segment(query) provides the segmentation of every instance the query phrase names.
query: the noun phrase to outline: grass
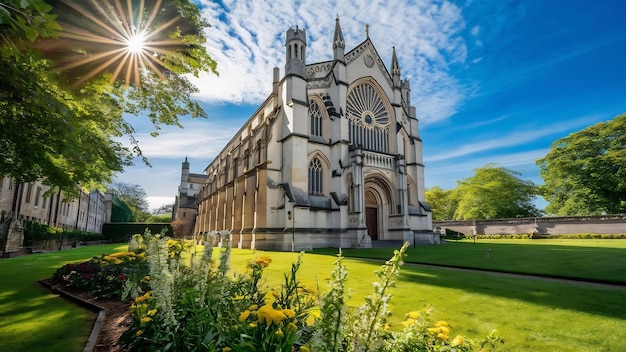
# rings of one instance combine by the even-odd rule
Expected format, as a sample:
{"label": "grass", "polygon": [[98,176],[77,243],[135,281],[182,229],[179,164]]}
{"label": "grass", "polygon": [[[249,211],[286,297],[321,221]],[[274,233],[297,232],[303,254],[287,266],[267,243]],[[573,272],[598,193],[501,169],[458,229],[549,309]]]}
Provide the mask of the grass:
{"label": "grass", "polygon": [[104,251],[114,252],[117,245],[86,247],[64,251],[30,255],[0,260],[0,351],[81,351],[90,333],[96,314],[59,297],[40,285],[38,281],[52,276],[56,269],[69,262],[86,260],[95,255],[99,256]]}
{"label": "grass", "polygon": [[[445,320],[453,326],[452,335],[461,334],[470,337],[483,337],[495,328],[506,341],[500,351],[626,351],[626,341],[623,337],[623,329],[626,324],[626,312],[623,308],[626,297],[626,290],[593,287],[583,284],[571,284],[542,280],[513,278],[482,273],[472,273],[433,267],[424,267],[407,264],[402,268],[397,287],[393,289],[391,322],[397,327],[406,312],[423,308],[430,304],[434,309],[433,320]],[[126,246],[107,245],[0,260],[0,339],[0,350],[15,351],[80,351],[83,346],[94,318],[91,313],[55,297],[37,284],[36,280],[51,276],[55,269],[70,261],[83,260],[102,253],[125,250]],[[479,266],[487,247],[492,249],[488,264],[495,263],[508,270],[536,269],[552,265],[558,272],[570,263],[559,261],[565,258],[582,259],[568,256],[563,253],[573,252],[579,255],[596,252],[601,265],[612,262],[610,266],[582,270],[585,276],[614,277],[618,271],[611,266],[623,266],[623,260],[613,253],[623,252],[626,241],[610,240],[551,243],[541,241],[540,245],[517,241],[510,243],[499,241],[492,243],[482,241],[476,246],[463,242],[440,246],[429,246],[409,249],[407,260],[419,259],[441,264],[470,263]],[[322,293],[326,290],[325,280],[330,276],[333,262],[337,249],[305,253],[299,275],[306,287],[316,288],[319,284]],[[251,251],[234,249],[232,255],[232,269],[241,272],[245,269],[246,261],[256,255],[268,255],[274,260],[265,273],[268,286],[282,283],[282,276],[297,258],[297,253]],[[345,259],[349,272],[348,286],[352,305],[361,304],[363,296],[370,292],[374,274],[380,263],[358,258]],[[393,250],[388,249],[358,250],[359,254],[388,259]],[[527,253],[527,257],[539,262],[534,264],[516,263],[525,257],[515,256],[514,248]],[[544,258],[546,252],[557,253],[551,258]],[[613,272],[604,276],[604,271]]]}
{"label": "grass", "polygon": [[[603,289],[582,284],[571,284],[541,280],[511,278],[489,274],[471,273],[440,268],[425,268],[407,264],[403,267],[391,301],[392,323],[397,327],[407,312],[424,308],[430,305],[434,308],[433,321],[445,320],[454,327],[452,335],[459,334],[474,338],[484,337],[495,328],[506,343],[499,351],[626,351],[626,342],[623,338],[623,329],[626,324],[626,312],[623,308],[626,295],[626,290]],[[369,260],[353,258],[345,260],[349,271],[348,287],[351,293],[350,303],[354,305],[361,304],[364,296],[371,291],[374,272],[380,265]],[[308,287],[315,287],[319,282],[322,292],[326,290],[325,281],[330,275],[334,258],[330,256],[308,253],[303,256],[303,264],[299,273],[302,281]],[[290,253],[260,253],[256,255],[269,255],[274,261],[267,270],[268,285],[281,283],[283,273],[298,255]],[[233,263],[252,256],[250,251],[234,250]],[[384,249],[385,258],[391,257],[391,249]],[[243,265],[239,265],[235,270],[242,270]]]}
{"label": "grass", "polygon": [[[455,266],[508,272],[582,279],[594,281],[614,282],[626,284],[626,240],[593,240],[478,240],[475,245],[472,240],[467,240],[434,246],[420,246],[408,249],[405,262]],[[388,248],[344,250],[344,256],[385,259],[391,256],[392,250]],[[314,253],[335,255],[337,249],[315,249]]]}

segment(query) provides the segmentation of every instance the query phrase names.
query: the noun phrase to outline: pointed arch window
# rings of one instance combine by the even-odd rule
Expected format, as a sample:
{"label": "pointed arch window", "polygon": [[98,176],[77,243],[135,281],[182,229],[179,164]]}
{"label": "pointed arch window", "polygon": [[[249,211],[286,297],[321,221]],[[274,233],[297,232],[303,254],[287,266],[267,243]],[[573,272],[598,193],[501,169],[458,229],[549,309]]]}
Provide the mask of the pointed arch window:
{"label": "pointed arch window", "polygon": [[322,137],[322,129],[323,127],[322,122],[323,118],[322,111],[318,103],[314,100],[309,100],[309,107],[310,129],[310,135]]}
{"label": "pointed arch window", "polygon": [[309,164],[308,176],[309,184],[309,194],[316,195],[322,195],[322,189],[323,169],[321,160],[317,157],[314,157]]}

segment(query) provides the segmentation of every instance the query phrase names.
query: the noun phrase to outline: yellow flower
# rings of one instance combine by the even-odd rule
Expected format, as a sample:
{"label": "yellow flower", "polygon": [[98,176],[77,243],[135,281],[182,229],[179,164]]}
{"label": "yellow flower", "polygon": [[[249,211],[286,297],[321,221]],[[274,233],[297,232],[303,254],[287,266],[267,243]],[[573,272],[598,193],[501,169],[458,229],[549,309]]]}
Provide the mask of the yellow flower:
{"label": "yellow flower", "polygon": [[147,281],[151,280],[150,279],[150,277],[151,276],[147,275],[146,276],[145,275],[143,279]]}
{"label": "yellow flower", "polygon": [[300,347],[299,351],[302,352],[310,352],[310,349],[304,346],[300,346]]}
{"label": "yellow flower", "polygon": [[464,342],[464,338],[462,336],[458,335],[457,335],[452,342],[451,345],[453,347],[460,345],[462,345]]}
{"label": "yellow flower", "polygon": [[439,338],[443,340],[448,340],[449,338],[449,336],[443,333],[440,333],[436,336]]}
{"label": "yellow flower", "polygon": [[406,327],[408,327],[412,325],[415,321],[414,319],[410,318],[406,320],[401,323]]}
{"label": "yellow flower", "polygon": [[135,297],[135,302],[139,303],[150,298],[151,292],[150,290],[143,295],[136,298]]}
{"label": "yellow flower", "polygon": [[437,334],[441,332],[442,331],[438,328],[437,327],[433,328],[428,328],[428,331],[433,334]]}
{"label": "yellow flower", "polygon": [[239,301],[244,299],[244,296],[240,295],[238,295],[234,297],[233,298],[234,301]]}
{"label": "yellow flower", "polygon": [[229,347],[224,347],[222,350],[222,352],[229,352],[233,350]]}
{"label": "yellow flower", "polygon": [[282,330],[280,329],[278,329],[275,333],[276,335],[280,337],[284,337],[284,334]]}
{"label": "yellow flower", "polygon": [[250,323],[249,326],[250,328],[254,328],[258,326],[257,325],[256,323]]}
{"label": "yellow flower", "polygon": [[383,326],[383,330],[389,330],[390,328],[389,324],[385,323]]}
{"label": "yellow flower", "polygon": [[151,309],[153,310],[149,310],[147,313],[148,316],[154,316],[156,314],[157,310],[158,309]]}
{"label": "yellow flower", "polygon": [[292,318],[295,317],[295,312],[293,310],[289,309],[283,309],[282,311],[284,315],[288,318]]}
{"label": "yellow flower", "polygon": [[258,320],[260,322],[264,322],[268,325],[274,324],[278,324],[286,317],[282,310],[278,310],[273,308],[271,304],[266,304],[260,308],[257,312]]}
{"label": "yellow flower", "polygon": [[142,318],[141,319],[141,323],[146,323],[152,321],[152,318],[148,317],[144,317]]}
{"label": "yellow flower", "polygon": [[416,311],[412,311],[408,313],[407,316],[412,319],[418,319],[420,317],[420,313]]}
{"label": "yellow flower", "polygon": [[255,304],[251,305],[248,309],[251,311],[256,311],[258,309],[258,305]]}
{"label": "yellow flower", "polygon": [[238,319],[239,319],[240,322],[244,322],[249,316],[251,312],[248,310],[246,310],[240,314]]}
{"label": "yellow flower", "polygon": [[142,335],[143,334],[143,330],[138,330],[135,335],[138,336]]}
{"label": "yellow flower", "polygon": [[291,334],[295,333],[298,329],[296,325],[295,324],[290,322],[290,323],[287,324],[286,328],[287,332]]}
{"label": "yellow flower", "polygon": [[438,327],[444,326],[448,328],[450,328],[449,324],[447,322],[443,321],[439,321],[434,325]]}

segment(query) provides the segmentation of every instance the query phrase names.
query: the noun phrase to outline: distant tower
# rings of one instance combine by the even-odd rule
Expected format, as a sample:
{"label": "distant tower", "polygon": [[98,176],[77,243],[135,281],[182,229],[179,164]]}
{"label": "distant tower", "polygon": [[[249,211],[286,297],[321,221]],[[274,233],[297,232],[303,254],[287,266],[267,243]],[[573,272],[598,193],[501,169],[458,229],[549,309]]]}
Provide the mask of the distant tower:
{"label": "distant tower", "polygon": [[295,29],[291,28],[287,31],[286,38],[286,56],[285,75],[296,75],[301,77],[305,77],[306,47],[306,33],[303,29],[299,29],[296,25]]}
{"label": "distant tower", "polygon": [[189,206],[187,203],[187,199],[188,187],[190,164],[188,161],[187,156],[182,164],[181,169],[181,177],[179,191],[179,199],[181,207],[185,207]]}

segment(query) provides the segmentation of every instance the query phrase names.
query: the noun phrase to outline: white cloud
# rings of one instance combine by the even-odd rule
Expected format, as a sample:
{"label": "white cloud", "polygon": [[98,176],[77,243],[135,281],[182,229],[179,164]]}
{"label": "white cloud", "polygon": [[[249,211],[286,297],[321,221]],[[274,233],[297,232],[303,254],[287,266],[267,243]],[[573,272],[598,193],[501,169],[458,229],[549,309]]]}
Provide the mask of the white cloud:
{"label": "white cloud", "polygon": [[425,157],[425,161],[429,162],[452,159],[481,152],[499,149],[501,148],[517,146],[529,143],[540,138],[561,133],[585,126],[592,122],[597,120],[597,117],[585,117],[569,121],[569,123],[547,124],[539,128],[529,128],[525,129],[517,128],[511,133],[495,137],[481,136],[481,141],[472,143],[468,143],[460,146],[455,146],[455,150],[447,150],[435,155]]}
{"label": "white cloud", "polygon": [[[191,79],[201,89],[196,98],[208,102],[223,101],[231,103],[260,103],[270,94],[273,67],[284,68],[284,35],[287,29],[297,25],[307,30],[307,63],[331,60],[335,17],[339,15],[347,49],[350,50],[365,39],[365,24],[369,23],[369,35],[386,64],[390,66],[392,46],[396,48],[403,76],[412,80],[413,105],[417,107],[419,118],[426,123],[447,118],[455,112],[466,96],[465,88],[449,73],[449,66],[456,63],[464,63],[467,58],[467,49],[460,34],[465,26],[460,9],[455,5],[445,1],[441,3],[427,1],[412,3],[402,0],[345,2],[324,0],[305,0],[294,3],[275,1],[236,0],[224,1],[222,5],[206,0],[202,0],[203,14],[213,26],[207,30],[209,52],[218,63],[219,77],[211,74],[202,74],[199,79]],[[358,13],[358,17],[353,17],[356,9],[367,9]]]}
{"label": "white cloud", "polygon": [[480,26],[476,25],[478,26],[474,26],[471,30],[471,34],[475,36],[479,34],[480,32]]}
{"label": "white cloud", "polygon": [[230,140],[237,131],[238,127],[227,127],[216,124],[206,120],[196,120],[184,123],[186,128],[182,129],[175,127],[166,127],[162,129],[157,137],[153,137],[148,133],[139,133],[134,136],[136,138],[144,155],[149,159],[156,158],[180,159],[182,155],[190,157],[201,158],[205,159],[214,157]]}
{"label": "white cloud", "polygon": [[159,208],[164,205],[170,204],[174,204],[175,198],[176,197],[154,197],[150,196],[152,197],[146,197],[146,199],[149,205],[149,211],[153,211]]}

